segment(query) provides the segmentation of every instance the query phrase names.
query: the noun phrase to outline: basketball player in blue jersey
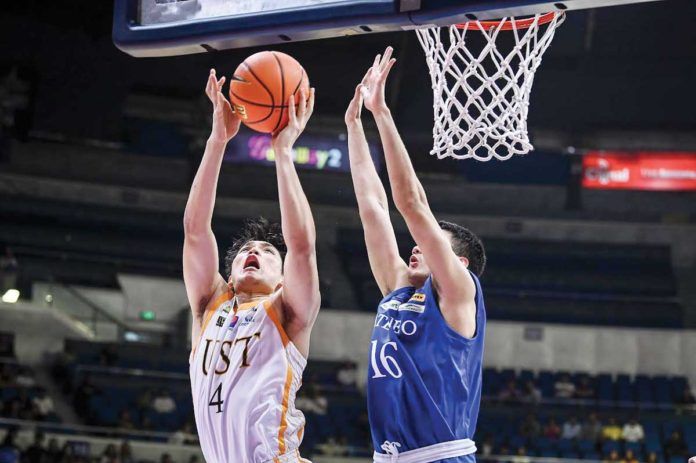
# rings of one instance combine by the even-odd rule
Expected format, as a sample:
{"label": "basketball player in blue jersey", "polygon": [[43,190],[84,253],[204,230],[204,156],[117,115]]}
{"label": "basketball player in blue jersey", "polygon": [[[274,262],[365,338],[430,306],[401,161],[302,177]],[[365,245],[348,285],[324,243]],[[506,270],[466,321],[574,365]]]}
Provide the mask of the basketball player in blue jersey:
{"label": "basketball player in blue jersey", "polygon": [[[478,278],[483,272],[486,258],[482,243],[472,232],[456,224],[436,220],[431,211],[424,191],[415,173],[384,98],[386,78],[395,61],[390,46],[382,58],[378,55],[355,93],[346,113],[351,171],[360,212],[371,269],[384,297],[379,303],[373,329],[368,372],[368,409],[376,462],[426,463],[431,462],[451,463],[474,462],[475,444],[473,440],[480,402],[484,335],[486,319],[482,291]],[[407,264],[401,260],[389,214],[387,197],[370,156],[361,121],[362,104],[374,115],[382,143],[394,202],[416,243]]]}

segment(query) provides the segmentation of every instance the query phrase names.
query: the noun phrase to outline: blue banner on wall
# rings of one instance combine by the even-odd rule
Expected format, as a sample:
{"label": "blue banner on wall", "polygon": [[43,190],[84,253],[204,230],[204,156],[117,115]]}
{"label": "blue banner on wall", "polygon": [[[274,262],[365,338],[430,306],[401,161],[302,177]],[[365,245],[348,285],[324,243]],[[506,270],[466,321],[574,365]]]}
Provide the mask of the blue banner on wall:
{"label": "blue banner on wall", "polygon": [[[340,172],[350,172],[347,140],[343,140],[338,137],[307,135],[302,135],[295,144],[293,151],[294,162],[297,167],[301,169]],[[223,161],[235,163],[244,163],[274,166],[275,154],[272,147],[270,135],[245,131],[240,133],[228,143]],[[381,150],[375,144],[369,144],[372,157],[378,170],[381,164]]]}

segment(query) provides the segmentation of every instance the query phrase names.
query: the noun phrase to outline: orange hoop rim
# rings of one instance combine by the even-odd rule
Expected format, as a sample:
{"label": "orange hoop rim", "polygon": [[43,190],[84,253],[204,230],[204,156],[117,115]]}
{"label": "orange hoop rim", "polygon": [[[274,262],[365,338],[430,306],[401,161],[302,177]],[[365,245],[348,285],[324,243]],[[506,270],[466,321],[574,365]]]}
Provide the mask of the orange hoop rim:
{"label": "orange hoop rim", "polygon": [[[455,24],[456,28],[463,29],[468,28],[468,30],[489,30],[497,28],[502,25],[500,29],[505,31],[516,30],[521,30],[530,28],[535,22],[537,16],[532,16],[532,17],[520,19],[512,19],[496,20],[482,21],[474,20],[464,23]],[[559,12],[550,12],[540,15],[537,23],[540,25],[548,24],[558,16],[565,14],[565,13],[561,11]]]}

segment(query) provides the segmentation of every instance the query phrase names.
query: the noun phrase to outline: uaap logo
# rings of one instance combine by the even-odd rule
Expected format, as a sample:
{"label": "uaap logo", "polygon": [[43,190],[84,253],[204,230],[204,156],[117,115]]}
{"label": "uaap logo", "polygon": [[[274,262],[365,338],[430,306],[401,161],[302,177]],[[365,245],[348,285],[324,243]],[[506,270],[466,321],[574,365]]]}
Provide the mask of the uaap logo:
{"label": "uaap logo", "polygon": [[254,308],[248,311],[250,312],[246,314],[242,319],[242,323],[240,323],[240,326],[245,326],[253,322],[255,316],[258,310],[258,307],[254,307]]}

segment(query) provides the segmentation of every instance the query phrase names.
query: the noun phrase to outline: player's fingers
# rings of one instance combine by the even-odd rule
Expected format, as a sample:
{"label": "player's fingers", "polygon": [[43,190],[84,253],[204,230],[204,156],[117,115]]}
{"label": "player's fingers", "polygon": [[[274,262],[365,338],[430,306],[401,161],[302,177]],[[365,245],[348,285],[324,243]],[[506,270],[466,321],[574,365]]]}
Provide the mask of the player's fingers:
{"label": "player's fingers", "polygon": [[296,96],[292,95],[289,97],[288,104],[288,112],[290,124],[296,125],[297,124],[297,120],[295,104],[295,97]]}
{"label": "player's fingers", "polygon": [[310,95],[308,100],[307,107],[306,119],[308,120],[311,116],[313,114],[315,99],[315,88],[311,87],[313,88],[310,88]]}
{"label": "player's fingers", "polygon": [[300,90],[300,101],[297,105],[297,119],[299,119],[301,124],[305,120],[305,116],[307,113],[307,93],[304,88]]}
{"label": "player's fingers", "polygon": [[218,91],[216,94],[216,104],[215,108],[216,112],[221,110],[225,107],[225,103],[228,103],[222,92]]}
{"label": "player's fingers", "polygon": [[385,51],[382,59],[380,65],[380,70],[383,71],[385,70],[389,62],[393,52],[393,49],[390,45]]}
{"label": "player's fingers", "polygon": [[392,58],[388,63],[386,67],[380,76],[380,81],[383,82],[385,81],[390,71],[394,64],[395,64],[396,60],[395,58]]}
{"label": "player's fingers", "polygon": [[217,81],[217,89],[221,91],[224,84],[226,80],[226,78],[224,75],[222,78]]}
{"label": "player's fingers", "polygon": [[212,99],[212,93],[214,78],[213,74],[213,70],[211,68],[206,85],[205,91],[207,96],[211,99]]}
{"label": "player's fingers", "polygon": [[381,54],[377,54],[373,62],[372,68],[377,70],[381,59]]}

